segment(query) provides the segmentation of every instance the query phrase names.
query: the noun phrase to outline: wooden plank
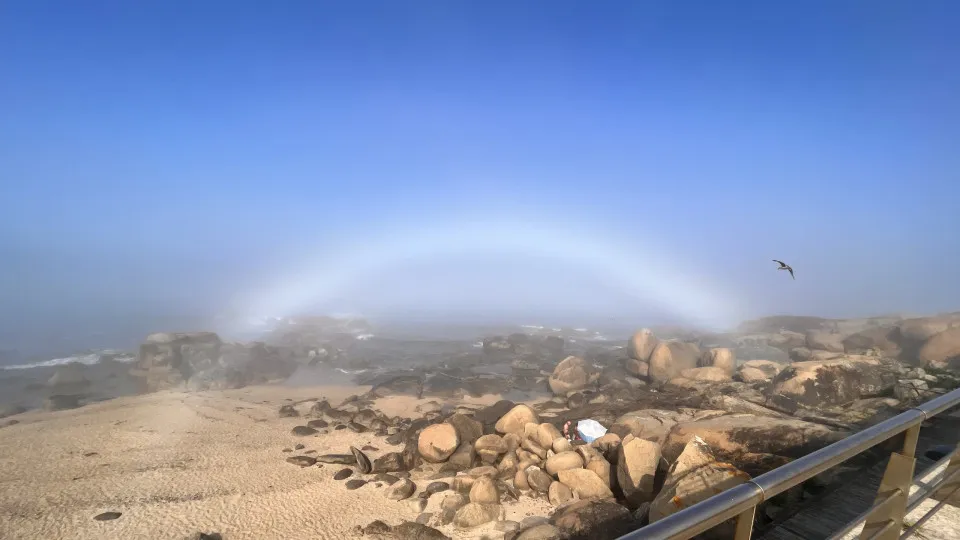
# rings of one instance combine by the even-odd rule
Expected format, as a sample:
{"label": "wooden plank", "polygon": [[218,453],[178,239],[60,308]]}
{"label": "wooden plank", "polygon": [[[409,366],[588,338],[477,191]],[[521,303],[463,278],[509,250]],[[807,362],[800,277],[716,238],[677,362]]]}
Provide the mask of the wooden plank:
{"label": "wooden plank", "polygon": [[[825,540],[840,530],[868,509],[873,503],[886,466],[885,459],[856,475],[855,481],[848,482],[834,491],[815,500],[778,525],[758,536],[755,540]],[[916,471],[917,476],[935,463],[918,452]],[[937,441],[924,440],[921,430],[921,441],[917,448],[926,448]]]}

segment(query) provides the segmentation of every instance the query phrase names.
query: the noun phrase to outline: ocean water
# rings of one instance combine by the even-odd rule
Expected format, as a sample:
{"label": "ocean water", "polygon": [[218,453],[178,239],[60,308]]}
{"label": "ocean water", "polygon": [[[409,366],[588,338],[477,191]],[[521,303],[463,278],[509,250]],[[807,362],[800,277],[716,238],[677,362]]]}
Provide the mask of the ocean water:
{"label": "ocean water", "polygon": [[78,363],[86,365],[92,365],[100,363],[105,358],[109,358],[115,361],[125,363],[131,363],[136,361],[136,355],[128,352],[113,350],[104,350],[85,354],[68,356],[19,364],[1,365],[0,369],[5,371],[55,367],[72,363]]}

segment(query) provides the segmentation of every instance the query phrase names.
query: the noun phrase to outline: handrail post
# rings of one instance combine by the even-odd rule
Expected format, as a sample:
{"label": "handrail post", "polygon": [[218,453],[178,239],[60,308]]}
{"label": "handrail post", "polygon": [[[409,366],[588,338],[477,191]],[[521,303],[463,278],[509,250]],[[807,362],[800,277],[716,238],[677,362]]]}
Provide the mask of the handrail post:
{"label": "handrail post", "polygon": [[910,488],[913,482],[915,463],[915,454],[921,426],[921,421],[904,432],[904,443],[900,453],[895,452],[891,453],[884,475],[880,483],[872,511],[867,516],[860,536],[860,540],[895,540],[899,539],[905,517]]}
{"label": "handrail post", "polygon": [[734,540],[750,540],[752,534],[757,506],[753,505],[748,509],[739,514],[737,518]]}

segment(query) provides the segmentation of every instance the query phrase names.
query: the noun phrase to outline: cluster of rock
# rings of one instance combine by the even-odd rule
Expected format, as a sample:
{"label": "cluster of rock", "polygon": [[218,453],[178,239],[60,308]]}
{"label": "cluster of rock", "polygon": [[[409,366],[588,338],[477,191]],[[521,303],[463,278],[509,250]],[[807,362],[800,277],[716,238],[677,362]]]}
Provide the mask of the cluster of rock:
{"label": "cluster of rock", "polygon": [[140,347],[137,363],[130,373],[142,382],[143,390],[149,392],[173,388],[183,388],[194,391],[200,390],[237,388],[274,379],[287,378],[298,366],[283,350],[257,342],[246,344],[223,342],[216,333],[208,332],[192,333],[160,333],[150,335]]}
{"label": "cluster of rock", "polygon": [[793,361],[822,360],[830,354],[844,354],[865,355],[896,359],[911,366],[935,370],[960,370],[960,312],[943,315],[905,319],[892,317],[851,320],[830,320],[814,318],[776,317],[747,322],[741,325],[738,340],[762,341],[786,352]]}
{"label": "cluster of rock", "polygon": [[[353,398],[335,408],[324,400],[316,401],[306,415],[314,418],[291,431],[298,436],[321,434],[330,429],[368,430],[405,449],[372,457],[375,447],[351,448],[348,453],[313,456],[301,453],[286,460],[303,467],[331,464],[350,466],[333,475],[351,490],[374,484],[391,500],[409,500],[419,513],[416,530],[426,538],[445,538],[436,528],[451,525],[464,530],[490,523],[507,538],[558,538],[586,534],[599,525],[607,535],[613,530],[625,532],[657,520],[749,479],[751,473],[760,473],[842,437],[844,433],[817,424],[789,418],[774,418],[716,410],[685,409],[678,411],[647,409],[630,411],[611,421],[608,433],[590,444],[566,439],[561,433],[558,417],[544,417],[530,406],[503,401],[480,410],[463,407],[450,411],[426,406],[420,419],[389,418],[372,410],[362,398]],[[520,523],[504,520],[504,505],[525,496],[543,498],[557,507],[551,518]],[[415,525],[388,526],[375,521],[363,532],[394,538]],[[293,404],[282,407],[281,416],[300,416]]]}

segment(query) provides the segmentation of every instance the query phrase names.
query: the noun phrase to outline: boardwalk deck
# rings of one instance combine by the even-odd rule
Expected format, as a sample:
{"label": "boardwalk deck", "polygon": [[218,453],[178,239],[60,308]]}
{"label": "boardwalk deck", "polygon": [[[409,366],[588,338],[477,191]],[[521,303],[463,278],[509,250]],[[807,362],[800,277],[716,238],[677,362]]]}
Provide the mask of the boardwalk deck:
{"label": "boardwalk deck", "polygon": [[[886,459],[857,474],[856,479],[813,501],[787,519],[755,537],[756,540],[826,540],[862,514],[873,504],[879,485],[886,467]],[[944,428],[955,442],[957,422],[944,419],[944,421],[936,421],[937,429],[922,429],[917,450],[918,456],[914,476],[918,476],[934,464],[933,460],[923,457],[923,453],[930,447],[947,442],[944,438]]]}

